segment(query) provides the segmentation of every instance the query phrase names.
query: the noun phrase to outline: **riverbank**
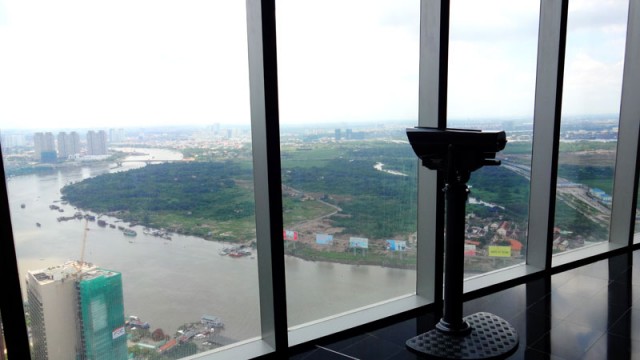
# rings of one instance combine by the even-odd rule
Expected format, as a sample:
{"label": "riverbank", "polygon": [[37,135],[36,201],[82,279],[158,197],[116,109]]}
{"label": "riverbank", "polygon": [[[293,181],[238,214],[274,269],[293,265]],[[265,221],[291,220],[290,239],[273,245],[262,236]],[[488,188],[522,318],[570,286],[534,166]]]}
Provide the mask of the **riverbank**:
{"label": "riverbank", "polygon": [[307,244],[288,242],[285,247],[285,254],[309,261],[320,261],[350,265],[364,265],[379,266],[400,269],[406,269],[411,270],[416,268],[416,258],[415,253],[397,252],[386,252],[382,253],[363,249],[352,249],[348,251],[331,251],[315,249]]}
{"label": "riverbank", "polygon": [[[285,254],[307,261],[321,261],[349,265],[364,265],[379,266],[400,269],[416,269],[416,257],[413,251],[400,252],[393,252],[384,250],[366,249],[349,249],[345,248],[341,250],[333,249],[324,250],[315,248],[310,244],[303,242],[293,242],[287,241],[285,247]],[[203,237],[201,232],[195,233],[189,232],[187,227],[172,227],[168,225],[158,227],[153,224],[147,224],[134,217],[121,215],[124,213],[115,212],[95,215],[98,219],[103,216],[107,216],[117,219],[114,223],[127,223],[129,227],[142,226],[145,234],[156,236],[161,239],[171,240],[172,233],[187,236],[193,236],[208,241],[234,245],[240,245],[255,248],[255,236],[248,240],[244,240],[227,237],[220,239],[214,239],[211,235]],[[77,207],[79,211],[87,211]],[[70,202],[69,205],[75,206]]]}

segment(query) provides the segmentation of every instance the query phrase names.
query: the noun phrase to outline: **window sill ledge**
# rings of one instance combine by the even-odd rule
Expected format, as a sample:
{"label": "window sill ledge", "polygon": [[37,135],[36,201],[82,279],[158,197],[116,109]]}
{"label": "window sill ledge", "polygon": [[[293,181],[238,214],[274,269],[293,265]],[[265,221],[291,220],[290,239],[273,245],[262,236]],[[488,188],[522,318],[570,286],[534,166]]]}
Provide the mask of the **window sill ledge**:
{"label": "window sill ledge", "polygon": [[374,304],[345,313],[322,319],[290,328],[289,333],[289,346],[294,346],[362,325],[423,306],[433,303],[432,300],[413,294],[379,303]]}

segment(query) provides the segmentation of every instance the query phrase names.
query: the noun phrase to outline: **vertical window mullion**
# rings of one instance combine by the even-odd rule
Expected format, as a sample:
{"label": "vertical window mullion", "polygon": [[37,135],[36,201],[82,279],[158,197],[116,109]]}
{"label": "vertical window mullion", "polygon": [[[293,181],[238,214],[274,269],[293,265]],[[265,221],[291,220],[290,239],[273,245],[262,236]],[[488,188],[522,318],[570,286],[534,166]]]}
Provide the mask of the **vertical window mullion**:
{"label": "vertical window mullion", "polygon": [[640,3],[636,1],[630,1],[628,19],[622,91],[616,159],[610,231],[610,242],[626,246],[633,243],[633,239],[638,178],[638,161],[640,126],[640,102],[636,99],[640,91]]}
{"label": "vertical window mullion", "polygon": [[0,296],[0,310],[2,313],[2,318],[7,354],[13,359],[30,359],[30,351],[27,328],[24,313],[23,303],[13,233],[9,208],[8,194],[4,169],[3,156],[0,149],[0,207],[2,208],[0,222],[0,267],[2,274],[3,295]]}
{"label": "vertical window mullion", "polygon": [[541,0],[540,14],[534,116],[533,147],[531,169],[531,182],[527,255],[527,264],[542,269],[551,269],[551,246],[554,222],[558,156],[565,54],[568,8],[568,0],[557,1]]}
{"label": "vertical window mullion", "polygon": [[[449,30],[449,1],[433,0],[423,0],[421,4],[420,25],[419,100],[419,126],[446,128]],[[442,300],[442,274],[444,231],[444,194],[439,190],[443,188],[444,184],[442,177],[437,172],[418,166],[418,218],[417,236],[418,240],[417,257],[417,294],[432,299],[438,303]]]}
{"label": "vertical window mullion", "polygon": [[263,340],[281,354],[286,354],[288,346],[284,257],[281,178],[278,99],[276,37],[275,14],[275,0],[247,0],[247,14],[250,92],[255,201],[257,251],[260,301],[261,331]]}

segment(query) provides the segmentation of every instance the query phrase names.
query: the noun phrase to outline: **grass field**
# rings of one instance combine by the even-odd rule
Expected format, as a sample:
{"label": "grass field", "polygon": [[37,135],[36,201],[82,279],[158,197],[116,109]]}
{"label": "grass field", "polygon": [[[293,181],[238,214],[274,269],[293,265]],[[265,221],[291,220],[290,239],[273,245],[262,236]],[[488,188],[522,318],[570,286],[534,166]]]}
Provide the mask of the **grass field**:
{"label": "grass field", "polygon": [[289,197],[285,197],[283,201],[284,212],[283,213],[284,226],[290,226],[300,222],[318,218],[319,217],[329,214],[335,211],[335,209],[317,201],[303,201]]}

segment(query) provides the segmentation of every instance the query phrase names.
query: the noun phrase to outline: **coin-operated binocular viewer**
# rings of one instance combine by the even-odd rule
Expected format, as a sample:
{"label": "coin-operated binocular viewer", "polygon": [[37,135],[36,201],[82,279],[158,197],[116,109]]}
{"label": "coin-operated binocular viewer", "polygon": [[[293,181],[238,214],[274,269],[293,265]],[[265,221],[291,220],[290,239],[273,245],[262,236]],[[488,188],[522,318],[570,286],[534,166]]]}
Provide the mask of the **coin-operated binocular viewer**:
{"label": "coin-operated binocular viewer", "polygon": [[463,300],[465,206],[469,191],[466,184],[472,172],[484,166],[493,166],[500,165],[500,161],[495,159],[496,153],[504,149],[507,141],[505,132],[483,132],[475,130],[445,129],[418,127],[407,129],[407,136],[414,151],[427,169],[443,171],[445,176],[446,222],[444,296],[443,316],[434,329],[410,339],[406,343],[408,348],[428,358],[443,359],[498,359],[511,355],[518,347],[518,336],[516,330],[505,320],[493,314],[480,312],[462,318]]}

